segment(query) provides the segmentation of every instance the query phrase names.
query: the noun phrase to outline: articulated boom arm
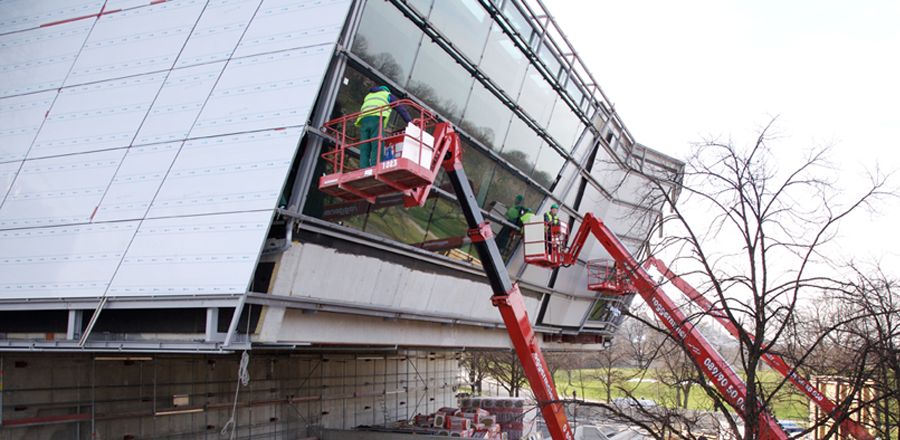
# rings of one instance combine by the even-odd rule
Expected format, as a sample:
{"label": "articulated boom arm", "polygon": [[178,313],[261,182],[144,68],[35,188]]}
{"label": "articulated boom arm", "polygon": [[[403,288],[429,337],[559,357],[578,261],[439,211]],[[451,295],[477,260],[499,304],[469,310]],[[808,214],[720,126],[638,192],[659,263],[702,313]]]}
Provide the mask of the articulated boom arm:
{"label": "articulated boom arm", "polygon": [[543,356],[528,317],[524,301],[517,285],[511,282],[507,270],[488,223],[484,219],[462,166],[459,140],[457,135],[448,123],[438,123],[435,129],[436,145],[446,146],[446,155],[442,165],[452,184],[469,227],[468,234],[476,248],[493,291],[492,302],[499,310],[525,374],[553,439],[558,440],[574,440],[574,434],[566,418],[564,406],[560,403],[550,371]]}
{"label": "articulated boom arm", "polygon": [[[829,399],[786,363],[784,359],[776,354],[766,353],[762,358],[766,363],[785,377],[798,389],[810,398],[812,402],[836,420],[845,419],[840,422],[840,428],[857,440],[874,440],[873,436],[860,425],[851,419],[846,417],[836,404]],[[652,265],[690,299],[717,320],[736,339],[740,340],[741,329],[725,317],[721,310],[715,308],[712,303],[685,280],[671,272],[663,262],[651,256],[644,265],[647,269]],[[752,340],[752,336],[746,335]]]}
{"label": "articulated boom arm", "polygon": [[[582,225],[574,237],[572,245],[563,258],[564,262],[574,263],[590,232],[596,237],[616,263],[622,266],[635,289],[669,330],[673,338],[684,345],[694,362],[717,389],[728,403],[740,414],[744,414],[747,397],[747,389],[745,384],[726,361],[694,326],[672,300],[661,290],[613,233],[600,219],[589,213],[584,218]],[[761,411],[758,429],[760,439],[788,439],[774,418],[765,411]]]}

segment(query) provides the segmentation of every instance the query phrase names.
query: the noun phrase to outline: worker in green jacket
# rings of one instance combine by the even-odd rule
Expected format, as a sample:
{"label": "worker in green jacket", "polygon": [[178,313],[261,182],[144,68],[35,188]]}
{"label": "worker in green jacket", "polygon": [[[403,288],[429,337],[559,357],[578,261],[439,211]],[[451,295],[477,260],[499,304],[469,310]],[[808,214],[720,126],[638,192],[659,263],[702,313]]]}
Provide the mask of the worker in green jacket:
{"label": "worker in green jacket", "polygon": [[[529,209],[523,206],[524,200],[524,195],[517,195],[515,198],[514,206],[509,207],[506,212],[505,215],[507,221],[521,227],[520,218]],[[508,244],[513,228],[504,225],[497,237],[497,245],[501,250],[505,249]]]}
{"label": "worker in green jacket", "polygon": [[[369,93],[365,97],[360,110],[360,114],[354,124],[360,128],[360,140],[370,139],[371,141],[360,144],[360,168],[368,168],[376,165],[378,160],[379,140],[379,135],[383,135],[392,113],[392,108],[387,105],[398,100],[392,95],[388,86],[377,86],[369,89]],[[407,124],[412,120],[405,106],[400,105],[395,108]]]}
{"label": "worker in green jacket", "polygon": [[559,204],[553,203],[550,208],[549,212],[544,213],[543,217],[545,232],[545,238],[548,255],[559,251],[564,239],[563,237],[557,236],[560,234],[554,234],[558,229],[560,222],[558,214],[559,210]]}

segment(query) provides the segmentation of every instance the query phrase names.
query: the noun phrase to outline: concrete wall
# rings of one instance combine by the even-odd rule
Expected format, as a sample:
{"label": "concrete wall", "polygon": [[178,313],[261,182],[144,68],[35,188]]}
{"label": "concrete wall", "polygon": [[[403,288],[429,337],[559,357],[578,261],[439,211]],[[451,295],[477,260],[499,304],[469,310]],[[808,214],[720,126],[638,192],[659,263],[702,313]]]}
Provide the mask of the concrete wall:
{"label": "concrete wall", "polygon": [[[219,439],[221,430],[231,416],[240,355],[178,357],[161,355],[127,355],[139,360],[122,360],[127,356],[44,355],[7,353],[2,355],[6,381],[2,393],[4,426],[0,430],[0,440],[49,439]],[[407,418],[455,403],[458,364],[453,353],[410,352],[398,354],[252,354],[249,364],[250,382],[239,389],[236,438],[294,439],[318,434],[323,428],[344,429]],[[183,405],[174,406],[175,395],[186,400]],[[29,420],[31,425],[15,426]]]}

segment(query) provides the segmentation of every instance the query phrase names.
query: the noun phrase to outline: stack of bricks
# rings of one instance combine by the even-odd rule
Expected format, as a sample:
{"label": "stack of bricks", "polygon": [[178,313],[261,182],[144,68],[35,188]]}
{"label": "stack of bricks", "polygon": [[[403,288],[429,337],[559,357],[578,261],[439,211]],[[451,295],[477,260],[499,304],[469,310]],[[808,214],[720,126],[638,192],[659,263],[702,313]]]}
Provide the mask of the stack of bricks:
{"label": "stack of bricks", "polygon": [[528,400],[524,398],[494,397],[473,397],[460,400],[460,407],[463,414],[475,412],[479,410],[491,414],[482,420],[484,426],[498,426],[500,430],[510,440],[519,440],[534,429],[533,422],[526,422],[525,417],[526,408]]}

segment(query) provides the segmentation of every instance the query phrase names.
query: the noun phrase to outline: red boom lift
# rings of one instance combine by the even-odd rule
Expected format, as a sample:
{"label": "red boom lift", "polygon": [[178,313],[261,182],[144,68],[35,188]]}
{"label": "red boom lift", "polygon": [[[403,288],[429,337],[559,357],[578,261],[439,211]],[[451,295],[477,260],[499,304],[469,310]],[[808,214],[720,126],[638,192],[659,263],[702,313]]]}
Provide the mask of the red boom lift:
{"label": "red boom lift", "polygon": [[[789,380],[795,387],[806,395],[811,401],[836,420],[845,419],[840,422],[841,434],[849,435],[858,440],[874,440],[873,436],[861,425],[849,418],[845,418],[844,414],[832,401],[789,366],[782,357],[772,353],[768,353],[762,357],[765,362]],[[735,338],[739,340],[742,330],[731,321],[697,290],[687,282],[675,274],[660,260],[650,256],[644,263],[645,268],[654,267],[691,300],[719,322]]]}
{"label": "red boom lift", "polygon": [[[609,269],[605,278],[598,276],[589,279],[589,288],[615,295],[633,290],[640,295],[669,330],[672,337],[687,349],[694,363],[699,367],[728,403],[740,414],[744,413],[747,397],[746,385],[727,362],[695,327],[678,307],[656,284],[609,228],[598,218],[589,213],[584,218],[569,247],[559,246],[560,239],[554,235],[565,233],[563,228],[545,232],[543,221],[525,224],[525,258],[527,263],[550,268],[569,266],[575,263],[589,236],[594,235],[615,262],[614,267]],[[771,415],[761,411],[758,432],[761,439],[787,439],[788,437]],[[595,262],[588,262],[589,275],[594,270]],[[758,401],[750,404],[761,405]],[[544,237],[543,241],[535,237]]]}
{"label": "red boom lift", "polygon": [[[548,368],[529,320],[523,298],[517,285],[511,281],[489,225],[484,219],[463,168],[461,160],[462,151],[457,134],[448,122],[439,122],[426,110],[409,100],[400,100],[388,106],[405,105],[420,115],[400,133],[381,133],[374,139],[362,140],[352,135],[352,124],[360,113],[355,113],[327,122],[323,130],[335,139],[335,149],[321,155],[332,166],[332,173],[320,178],[319,189],[325,193],[347,200],[366,200],[373,203],[379,195],[399,192],[403,194],[405,207],[423,205],[439,170],[443,168],[452,185],[469,228],[468,235],[476,248],[493,291],[492,302],[500,311],[502,318],[551,436],[556,440],[574,440],[574,434],[568,422]],[[377,162],[374,167],[358,169],[348,162],[348,150],[374,140],[377,144]],[[389,150],[393,153],[393,158],[385,159]]]}
{"label": "red boom lift", "polygon": [[[327,122],[323,130],[335,140],[335,148],[321,156],[332,166],[332,173],[320,178],[319,187],[323,192],[345,200],[365,200],[373,204],[378,196],[399,192],[403,194],[405,207],[423,205],[438,172],[442,167],[454,189],[469,228],[468,235],[476,248],[493,291],[492,302],[498,308],[552,438],[556,440],[572,440],[574,436],[528,317],[523,299],[517,285],[511,281],[489,225],[484,219],[463,169],[461,158],[462,151],[457,134],[448,122],[439,122],[426,110],[407,99],[384,106],[383,110],[403,104],[420,115],[400,133],[386,133],[381,129],[377,137],[366,140],[353,136],[352,125],[360,113],[351,114]],[[616,262],[618,269],[596,274],[592,286],[598,290],[622,294],[627,283],[633,287],[667,326],[675,339],[684,344],[697,364],[730,405],[741,413],[746,403],[746,386],[722,357],[694,327],[672,301],[657,286],[602,221],[587,213],[571,247],[567,247],[564,226],[545,231],[543,221],[524,225],[526,263],[552,268],[571,265],[578,257],[590,233],[597,238]],[[377,162],[374,167],[359,169],[353,166],[347,151],[366,142],[376,142]],[[786,440],[787,436],[770,415],[762,412],[758,429],[763,440]]]}

